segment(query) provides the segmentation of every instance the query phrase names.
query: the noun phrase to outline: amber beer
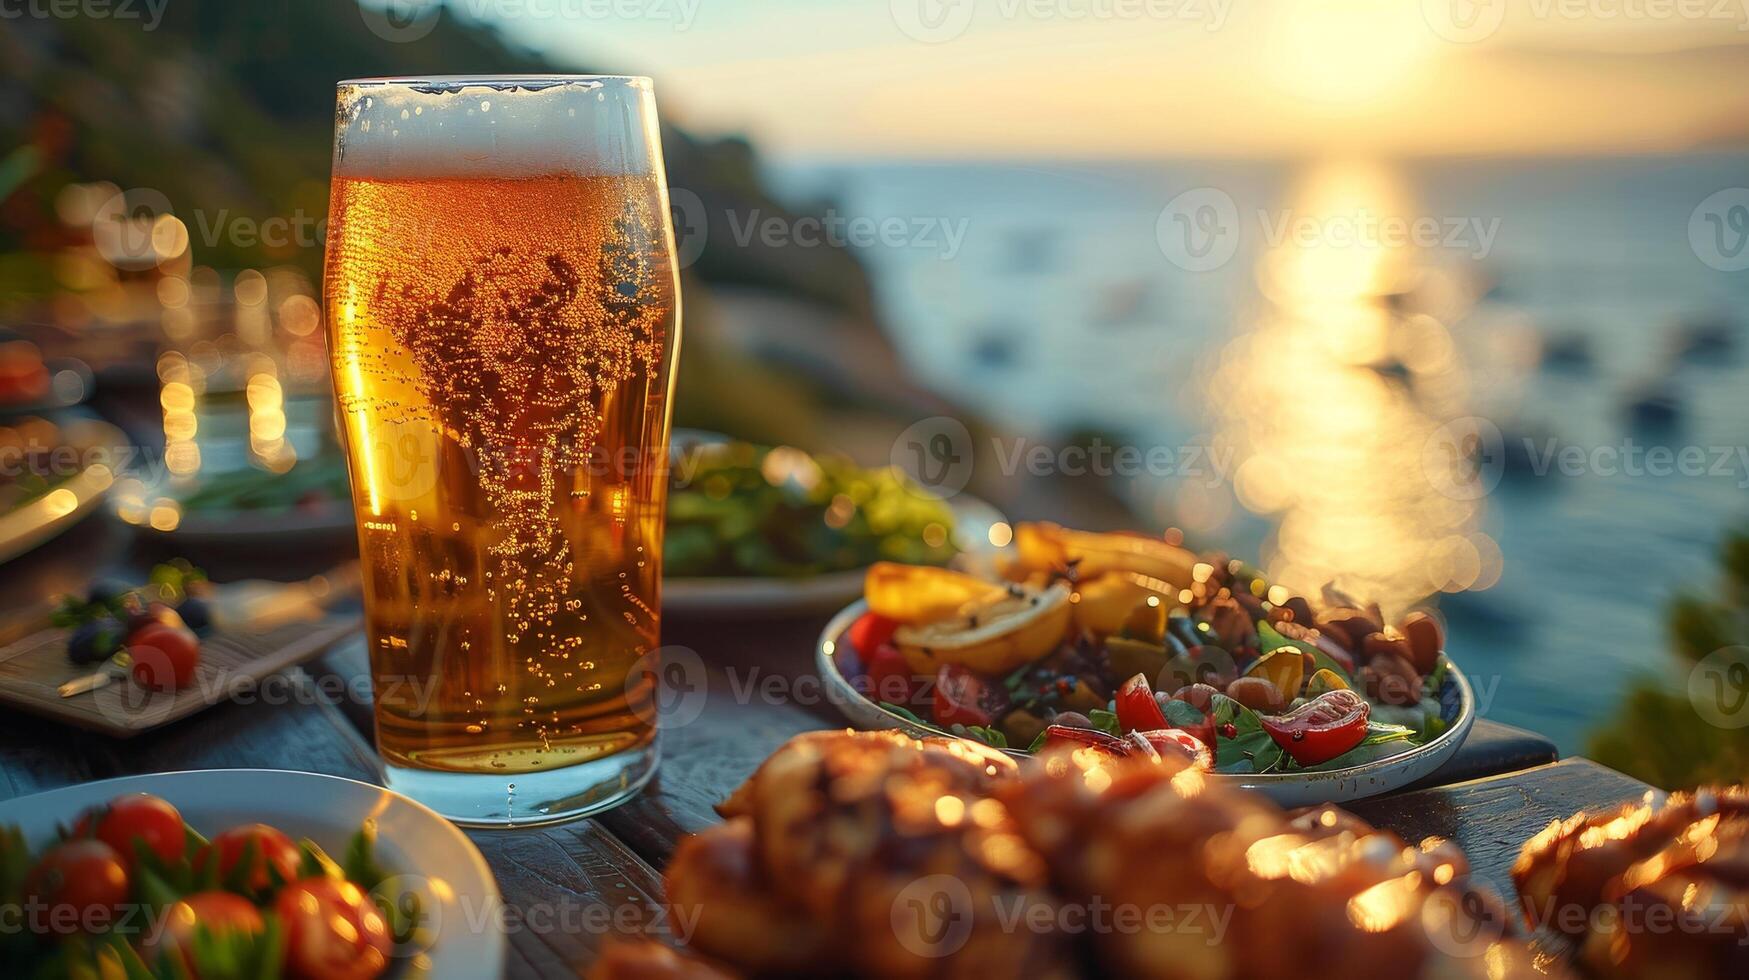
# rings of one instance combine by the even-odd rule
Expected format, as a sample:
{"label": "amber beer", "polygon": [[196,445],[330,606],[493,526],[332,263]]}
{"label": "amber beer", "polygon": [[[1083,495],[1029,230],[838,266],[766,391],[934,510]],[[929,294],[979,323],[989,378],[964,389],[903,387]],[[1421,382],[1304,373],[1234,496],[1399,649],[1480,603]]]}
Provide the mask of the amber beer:
{"label": "amber beer", "polygon": [[447,79],[342,83],[325,280],[333,374],[347,442],[362,558],[378,740],[389,783],[459,821],[495,823],[558,819],[610,806],[648,780],[656,762],[649,655],[656,651],[670,395],[679,335],[678,299],[668,207],[648,83],[638,79]]}

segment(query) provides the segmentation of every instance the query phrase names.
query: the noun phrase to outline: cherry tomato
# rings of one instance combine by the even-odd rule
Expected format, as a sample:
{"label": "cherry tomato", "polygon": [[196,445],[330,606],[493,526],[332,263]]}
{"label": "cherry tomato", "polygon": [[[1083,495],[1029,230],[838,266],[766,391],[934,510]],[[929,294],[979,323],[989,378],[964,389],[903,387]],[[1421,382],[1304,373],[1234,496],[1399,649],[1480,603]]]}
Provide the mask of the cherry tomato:
{"label": "cherry tomato", "polygon": [[914,704],[920,686],[906,659],[896,646],[887,643],[879,646],[865,660],[870,696],[875,700],[903,706],[915,711],[918,707]]}
{"label": "cherry tomato", "polygon": [[1327,692],[1288,713],[1278,716],[1260,716],[1259,721],[1275,742],[1302,766],[1317,765],[1335,758],[1357,746],[1366,736],[1370,707],[1364,698],[1349,689]]}
{"label": "cherry tomato", "polygon": [[81,816],[74,828],[75,837],[93,836],[114,848],[131,870],[135,856],[135,840],[140,841],[167,864],[177,862],[184,856],[187,845],[187,833],[179,811],[165,800],[148,794],[138,793],[116,797],[105,806]]}
{"label": "cherry tomato", "polygon": [[128,898],[129,883],[128,872],[120,856],[113,847],[99,840],[75,839],[58,845],[47,852],[26,876],[25,889],[32,932],[70,935],[81,931],[100,932],[117,922],[118,908]]}
{"label": "cherry tomato", "polygon": [[189,630],[153,622],[130,634],[127,643],[128,651],[133,661],[132,674],[134,681],[145,687],[162,691],[174,691],[192,684],[200,655],[198,638]]}
{"label": "cherry tomato", "polygon": [[1137,674],[1120,685],[1115,697],[1115,708],[1120,731],[1150,731],[1168,728],[1168,722],[1155,698],[1147,679],[1143,674]]}
{"label": "cherry tomato", "polygon": [[246,850],[252,852],[252,859],[248,867],[241,873],[243,890],[256,893],[264,891],[272,885],[269,867],[277,872],[280,880],[288,882],[298,877],[303,857],[296,844],[284,833],[268,825],[257,823],[233,828],[217,835],[195,858],[194,866],[197,873],[203,873],[216,852],[220,882],[230,883]]}
{"label": "cherry tomato", "polygon": [[890,641],[899,624],[896,620],[870,612],[865,613],[853,622],[845,635],[855,651],[866,659],[877,649]]}
{"label": "cherry tomato", "polygon": [[379,908],[355,883],[324,878],[303,879],[288,886],[278,896],[274,908],[286,930],[286,974],[294,980],[370,980],[385,971],[392,942],[386,921]]}
{"label": "cherry tomato", "polygon": [[236,935],[253,936],[263,932],[265,925],[262,915],[255,905],[240,895],[223,891],[207,891],[189,895],[166,909],[159,931],[149,933],[141,945],[148,963],[156,963],[160,955],[169,954],[179,957],[191,975],[198,975],[199,967],[195,937],[201,931],[217,940]]}
{"label": "cherry tomato", "polygon": [[990,726],[994,719],[1007,712],[1008,702],[1005,690],[998,684],[991,684],[964,666],[950,664],[941,666],[936,679],[933,716],[936,723],[944,727],[960,724],[968,726]]}
{"label": "cherry tomato", "polygon": [[139,609],[129,614],[127,621],[129,640],[153,625],[162,625],[187,630],[188,626],[176,609],[161,601],[153,601],[143,609]]}

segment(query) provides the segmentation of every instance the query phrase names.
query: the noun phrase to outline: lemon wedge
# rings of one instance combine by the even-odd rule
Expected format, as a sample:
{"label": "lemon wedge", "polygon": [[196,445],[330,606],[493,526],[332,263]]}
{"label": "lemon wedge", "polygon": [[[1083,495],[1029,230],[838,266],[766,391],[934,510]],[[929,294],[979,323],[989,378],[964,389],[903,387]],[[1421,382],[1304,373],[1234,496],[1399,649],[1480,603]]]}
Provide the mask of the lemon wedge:
{"label": "lemon wedge", "polygon": [[1290,701],[1299,695],[1304,673],[1304,656],[1296,647],[1286,646],[1262,657],[1246,671],[1246,676],[1266,678],[1283,695],[1284,701]]}
{"label": "lemon wedge", "polygon": [[1199,560],[1193,551],[1167,543],[1164,539],[1129,533],[1102,533],[1079,531],[1046,522],[1022,523],[1015,530],[1015,544],[1018,561],[1025,569],[1045,571],[1074,565],[1082,582],[1112,572],[1128,573],[1133,577],[1153,580],[1150,584],[1158,593],[1173,594],[1192,585],[1194,567]]}
{"label": "lemon wedge", "polygon": [[1325,693],[1336,690],[1347,690],[1350,686],[1334,671],[1326,667],[1315,672],[1307,682],[1306,697],[1313,698]]}
{"label": "lemon wedge", "polygon": [[870,567],[865,578],[864,593],[871,612],[904,624],[924,624],[952,618],[964,609],[995,601],[1008,594],[1004,586],[943,568],[878,562]]}
{"label": "lemon wedge", "polygon": [[956,664],[988,676],[1004,674],[1053,652],[1065,638],[1073,621],[1069,587],[1059,583],[1040,592],[1015,586],[991,599],[964,604],[953,617],[923,624],[903,625],[895,631],[894,641],[915,673],[933,676],[943,664]]}

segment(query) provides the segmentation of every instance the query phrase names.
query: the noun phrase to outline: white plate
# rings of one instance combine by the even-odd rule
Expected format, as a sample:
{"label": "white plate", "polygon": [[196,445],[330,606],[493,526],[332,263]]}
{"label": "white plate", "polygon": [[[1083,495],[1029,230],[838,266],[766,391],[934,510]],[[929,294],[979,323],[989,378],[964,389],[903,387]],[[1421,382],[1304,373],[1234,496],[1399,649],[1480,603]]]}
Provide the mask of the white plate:
{"label": "white plate", "polygon": [[[1285,808],[1352,801],[1398,790],[1435,771],[1455,754],[1467,736],[1475,720],[1475,698],[1466,676],[1448,659],[1448,683],[1455,686],[1457,697],[1456,709],[1448,711],[1447,730],[1429,742],[1399,755],[1337,770],[1295,773],[1214,775],[1217,779],[1260,792]],[[845,645],[840,640],[853,622],[867,610],[866,602],[859,600],[836,615],[822,633],[816,652],[817,665],[830,698],[856,726],[867,729],[898,729],[917,737],[945,735],[941,730],[916,724],[883,708],[860,693],[841,670],[837,658]]]}
{"label": "white plate", "polygon": [[721,618],[752,618],[821,614],[844,605],[862,593],[866,570],[856,569],[797,579],[716,577],[712,578],[665,578],[662,587],[662,610],[667,615]]}
{"label": "white plate", "polygon": [[209,837],[234,825],[267,822],[297,839],[309,838],[333,855],[342,855],[352,836],[367,818],[377,821],[379,862],[421,894],[435,940],[424,954],[429,967],[414,959],[412,974],[437,980],[469,980],[501,975],[505,939],[497,923],[502,899],[489,866],[468,838],[451,823],[424,806],[381,787],[349,779],[302,772],[254,769],[230,769],[163,773],[102,780],[0,802],[0,824],[18,824],[34,849],[54,840],[57,824],[69,825],[81,811],[124,793],[149,792],[170,801],[196,830]]}
{"label": "white plate", "polygon": [[[749,618],[816,615],[827,613],[861,597],[867,569],[862,568],[795,579],[744,577],[691,578],[664,577],[662,603],[663,613],[682,617]],[[947,501],[955,516],[955,532],[963,542],[962,558],[970,561],[994,549],[988,543],[991,526],[1004,521],[1003,514],[987,502],[962,492]]]}

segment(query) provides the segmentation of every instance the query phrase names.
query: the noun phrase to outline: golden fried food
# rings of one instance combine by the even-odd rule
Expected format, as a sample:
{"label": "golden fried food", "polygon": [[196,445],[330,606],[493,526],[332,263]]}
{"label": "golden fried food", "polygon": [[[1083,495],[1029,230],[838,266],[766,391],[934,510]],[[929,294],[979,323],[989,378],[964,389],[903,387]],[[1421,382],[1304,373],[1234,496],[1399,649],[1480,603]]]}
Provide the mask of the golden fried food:
{"label": "golden fried food", "polygon": [[1696,821],[1661,851],[1629,868],[1605,890],[1605,899],[1618,913],[1594,917],[1594,928],[1585,938],[1581,958],[1590,971],[1601,978],[1675,978],[1679,980],[1749,976],[1749,819],[1720,820],[1716,814]]}
{"label": "golden fried food", "polygon": [[1590,975],[1608,978],[1705,978],[1749,975],[1749,790],[1736,786],[1674,794],[1661,801],[1650,793],[1645,800],[1600,813],[1583,813],[1555,822],[1525,845],[1513,870],[1527,918],[1534,925],[1574,937],[1581,943],[1581,961]]}
{"label": "golden fried food", "polygon": [[757,974],[852,973],[875,977],[1069,976],[1069,942],[1054,930],[1004,929],[1003,910],[1039,910],[1054,916],[1055,900],[1044,886],[1044,864],[1019,838],[1005,808],[988,794],[996,783],[1014,776],[1014,760],[974,743],[948,739],[916,740],[892,733],[828,732],[798,737],[779,749],[721,808],[730,822],[691,839],[678,849],[667,873],[668,894],[677,907],[700,909],[690,945]]}
{"label": "golden fried food", "polygon": [[1508,918],[1500,900],[1468,883],[1468,865],[1455,847],[1437,839],[1413,846],[1331,806],[1286,814],[1266,799],[1214,780],[1173,755],[1120,757],[1090,749],[1051,750],[1025,768],[976,742],[952,739],[913,740],[893,733],[823,732],[798,737],[778,750],[721,808],[729,823],[683,842],[667,870],[669,897],[677,908],[697,910],[690,947],[753,975],[843,975],[877,978],[968,978],[1113,976],[1222,980],[1226,978],[1511,977],[1536,975],[1525,946],[1505,936]]}
{"label": "golden fried food", "polygon": [[759,870],[754,852],[752,822],[742,817],[680,841],[665,873],[667,894],[671,907],[693,917],[687,942],[695,949],[719,953],[747,970],[761,974],[803,973],[820,967],[831,959],[830,936],[814,926],[805,910],[784,904]]}
{"label": "golden fried food", "polygon": [[772,788],[785,780],[816,778],[833,781],[859,773],[864,774],[925,767],[952,786],[980,796],[989,794],[997,780],[1013,777],[1019,772],[1015,759],[985,745],[965,739],[938,737],[917,739],[896,731],[861,732],[845,729],[805,732],[790,739],[767,759],[746,782],[715,808],[725,818],[754,815],[755,794],[774,795]]}
{"label": "golden fried food", "polygon": [[1083,750],[1049,755],[1020,779],[997,787],[1027,838],[1047,859],[1055,886],[1069,904],[1103,902],[1114,908],[1173,911],[1169,920],[1147,929],[1106,931],[1093,937],[1093,950],[1107,973],[1173,979],[1308,977],[1538,976],[1523,945],[1506,938],[1504,904],[1466,881],[1467,865],[1453,846],[1434,840],[1416,848],[1333,807],[1307,811],[1290,818],[1261,796],[1229,789],[1171,760],[1117,760]]}

